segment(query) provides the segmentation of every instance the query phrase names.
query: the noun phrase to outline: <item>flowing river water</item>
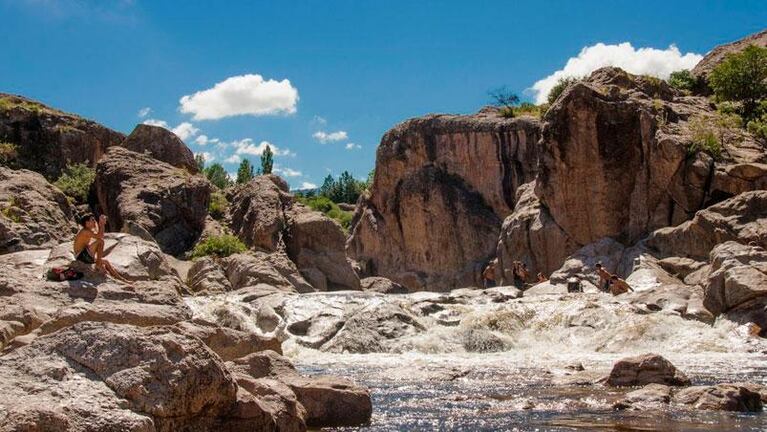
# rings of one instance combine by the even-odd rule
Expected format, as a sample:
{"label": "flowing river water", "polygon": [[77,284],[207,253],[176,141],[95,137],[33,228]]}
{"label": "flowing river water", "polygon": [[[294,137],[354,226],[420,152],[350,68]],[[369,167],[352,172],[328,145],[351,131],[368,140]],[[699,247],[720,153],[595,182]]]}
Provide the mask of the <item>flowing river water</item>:
{"label": "flowing river water", "polygon": [[448,294],[425,293],[386,295],[353,292],[266,295],[234,292],[218,296],[188,298],[195,315],[240,329],[281,336],[285,353],[303,373],[346,376],[372,389],[373,417],[370,426],[337,430],[396,431],[402,430],[529,431],[698,431],[767,430],[767,415],[700,411],[675,405],[655,411],[617,411],[611,406],[629,390],[610,388],[599,383],[618,358],[650,352],[664,355],[698,385],[743,381],[767,384],[767,341],[749,334],[748,328],[722,319],[712,324],[682,318],[678,313],[663,310],[650,312],[626,300],[602,294],[561,294],[511,298],[461,290]]}

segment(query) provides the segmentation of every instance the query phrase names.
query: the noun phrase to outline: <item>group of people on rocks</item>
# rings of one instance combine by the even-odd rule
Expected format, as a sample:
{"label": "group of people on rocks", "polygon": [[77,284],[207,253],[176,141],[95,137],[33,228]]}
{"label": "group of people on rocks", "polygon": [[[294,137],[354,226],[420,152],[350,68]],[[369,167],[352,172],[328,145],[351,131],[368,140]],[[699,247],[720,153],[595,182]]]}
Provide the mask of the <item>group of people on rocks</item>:
{"label": "group of people on rocks", "polygon": [[[612,274],[605,269],[600,261],[594,266],[600,280],[598,289],[603,292],[609,292],[614,296],[634,291],[632,287],[623,279],[616,274]],[[525,263],[520,261],[513,261],[511,267],[512,285],[521,290],[525,290],[530,273]],[[482,273],[483,282],[484,288],[491,288],[497,286],[496,279],[496,274],[497,258],[489,262]],[[534,284],[547,281],[548,279],[543,273],[538,272],[536,276]]]}

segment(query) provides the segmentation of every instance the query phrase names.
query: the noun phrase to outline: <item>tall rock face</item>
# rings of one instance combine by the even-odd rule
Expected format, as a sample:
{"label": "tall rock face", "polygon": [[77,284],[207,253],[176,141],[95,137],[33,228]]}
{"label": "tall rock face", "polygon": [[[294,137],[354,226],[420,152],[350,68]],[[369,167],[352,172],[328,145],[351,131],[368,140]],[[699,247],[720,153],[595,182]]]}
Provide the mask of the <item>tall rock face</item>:
{"label": "tall rock face", "polygon": [[40,173],[50,180],[57,178],[68,162],[95,164],[109,147],[118,145],[124,140],[124,135],[89,120],[51,108],[43,104],[23,97],[0,93],[0,141],[16,145],[18,155],[15,162],[16,167],[29,169]]}
{"label": "tall rock face", "polygon": [[[617,68],[604,68],[594,72],[590,77],[569,87],[547,112],[541,140],[538,175],[534,183],[535,197],[518,206],[505,224],[499,241],[498,254],[507,258],[501,267],[507,271],[512,260],[524,260],[535,271],[551,272],[562,264],[560,258],[607,236],[629,246],[660,228],[677,225],[692,218],[696,211],[748,190],[763,188],[767,181],[767,154],[763,145],[738,128],[720,128],[717,132],[722,142],[722,151],[716,160],[706,153],[689,151],[695,135],[695,123],[716,124],[718,114],[705,98],[680,95],[660,80],[629,74]],[[540,257],[539,246],[558,244],[560,257]],[[524,219],[538,224],[514,223]]]}
{"label": "tall rock face", "polygon": [[360,262],[365,274],[388,277],[412,290],[442,291],[457,287],[474,285],[479,267],[494,254],[501,221],[514,209],[516,188],[536,177],[540,123],[532,118],[505,119],[490,109],[471,116],[433,115],[406,121],[385,134],[377,152],[375,179],[369,195],[360,199],[353,222],[352,233],[347,242],[347,254]]}
{"label": "tall rock face", "polygon": [[141,153],[145,152],[156,159],[177,167],[186,169],[192,173],[197,173],[198,169],[193,152],[172,132],[162,127],[154,126],[143,124],[138,124],[131,133],[120,145],[129,150]]}
{"label": "tall rock face", "polygon": [[186,170],[156,160],[147,155],[130,151],[120,147],[113,147],[97,165],[96,170],[95,189],[101,211],[109,217],[108,227],[112,230],[122,230],[128,222],[133,222],[153,236],[165,253],[176,255],[188,250],[199,237],[204,228],[211,191],[211,186],[205,178],[199,175],[192,175]]}

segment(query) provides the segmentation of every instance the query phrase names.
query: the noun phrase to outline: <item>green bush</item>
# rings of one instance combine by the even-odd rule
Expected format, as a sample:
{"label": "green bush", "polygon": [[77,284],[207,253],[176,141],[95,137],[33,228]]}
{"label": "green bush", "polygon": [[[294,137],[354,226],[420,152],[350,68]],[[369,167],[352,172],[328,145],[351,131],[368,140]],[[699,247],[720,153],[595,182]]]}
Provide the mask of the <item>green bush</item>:
{"label": "green bush", "polygon": [[571,77],[566,77],[564,78],[560,78],[551,90],[547,97],[548,104],[550,105],[554,103],[557,99],[564,91],[567,87],[579,81],[579,78]]}
{"label": "green bush", "polygon": [[711,119],[705,119],[701,117],[696,117],[690,120],[689,125],[692,136],[692,140],[688,148],[688,153],[693,154],[702,151],[707,153],[715,159],[720,159],[722,151],[722,143],[717,135],[716,122],[711,123]]}
{"label": "green bush", "polygon": [[763,142],[767,142],[767,114],[763,114],[760,118],[752,120],[747,123],[747,130],[756,137]]}
{"label": "green bush", "polygon": [[193,250],[191,256],[195,258],[207,256],[226,257],[230,255],[243,252],[247,250],[247,248],[236,236],[230,235],[223,235],[219,236],[212,236],[199,243]]}
{"label": "green bush", "polygon": [[214,219],[218,220],[222,219],[225,215],[228,207],[228,202],[225,196],[222,192],[218,191],[214,191],[211,195],[210,202],[208,208],[209,213]]}
{"label": "green bush", "polygon": [[351,226],[351,222],[354,212],[344,211],[328,198],[324,196],[304,197],[300,196],[296,196],[297,201],[309,207],[313,210],[321,212],[326,215],[326,216],[339,222],[346,233]]}
{"label": "green bush", "polygon": [[86,202],[90,188],[94,181],[96,176],[96,172],[86,164],[82,163],[76,163],[74,164],[68,164],[61,175],[54,184],[57,187],[66,195],[78,203],[82,203]]}
{"label": "green bush", "polygon": [[8,201],[7,206],[6,206],[0,210],[0,213],[8,219],[16,223],[20,223],[21,219],[19,215],[20,207],[18,202],[15,197],[11,196]]}
{"label": "green bush", "polygon": [[4,142],[0,142],[0,165],[6,166],[10,166],[14,163],[18,156],[18,146],[12,143]]}
{"label": "green bush", "polygon": [[708,76],[708,83],[719,101],[731,101],[740,104],[740,115],[747,121],[753,120],[759,116],[758,109],[762,100],[767,97],[767,48],[750,45],[740,52],[728,54],[722,62],[714,68]]}
{"label": "green bush", "polygon": [[215,163],[205,168],[204,173],[210,182],[214,185],[220,189],[224,189],[230,186],[232,183],[226,171],[222,165],[218,163]]}
{"label": "green bush", "polygon": [[692,92],[697,85],[697,79],[689,70],[686,69],[677,71],[671,73],[668,82],[670,86],[682,91],[687,92]]}

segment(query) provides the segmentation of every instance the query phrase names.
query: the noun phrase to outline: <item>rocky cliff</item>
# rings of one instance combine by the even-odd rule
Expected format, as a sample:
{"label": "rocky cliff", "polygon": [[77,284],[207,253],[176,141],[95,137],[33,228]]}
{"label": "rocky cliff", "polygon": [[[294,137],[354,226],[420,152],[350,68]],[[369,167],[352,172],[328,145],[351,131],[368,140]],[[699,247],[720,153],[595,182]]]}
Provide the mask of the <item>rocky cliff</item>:
{"label": "rocky cliff", "polygon": [[433,115],[404,122],[385,134],[377,151],[376,174],[369,195],[362,198],[355,213],[351,235],[347,243],[347,254],[361,262],[365,273],[384,276],[401,283],[411,290],[442,290],[474,284],[477,267],[493,255],[501,221],[511,212],[515,204],[515,191],[522,184],[533,179],[537,173],[538,143],[541,124],[533,118],[504,119],[493,108],[472,116]]}

